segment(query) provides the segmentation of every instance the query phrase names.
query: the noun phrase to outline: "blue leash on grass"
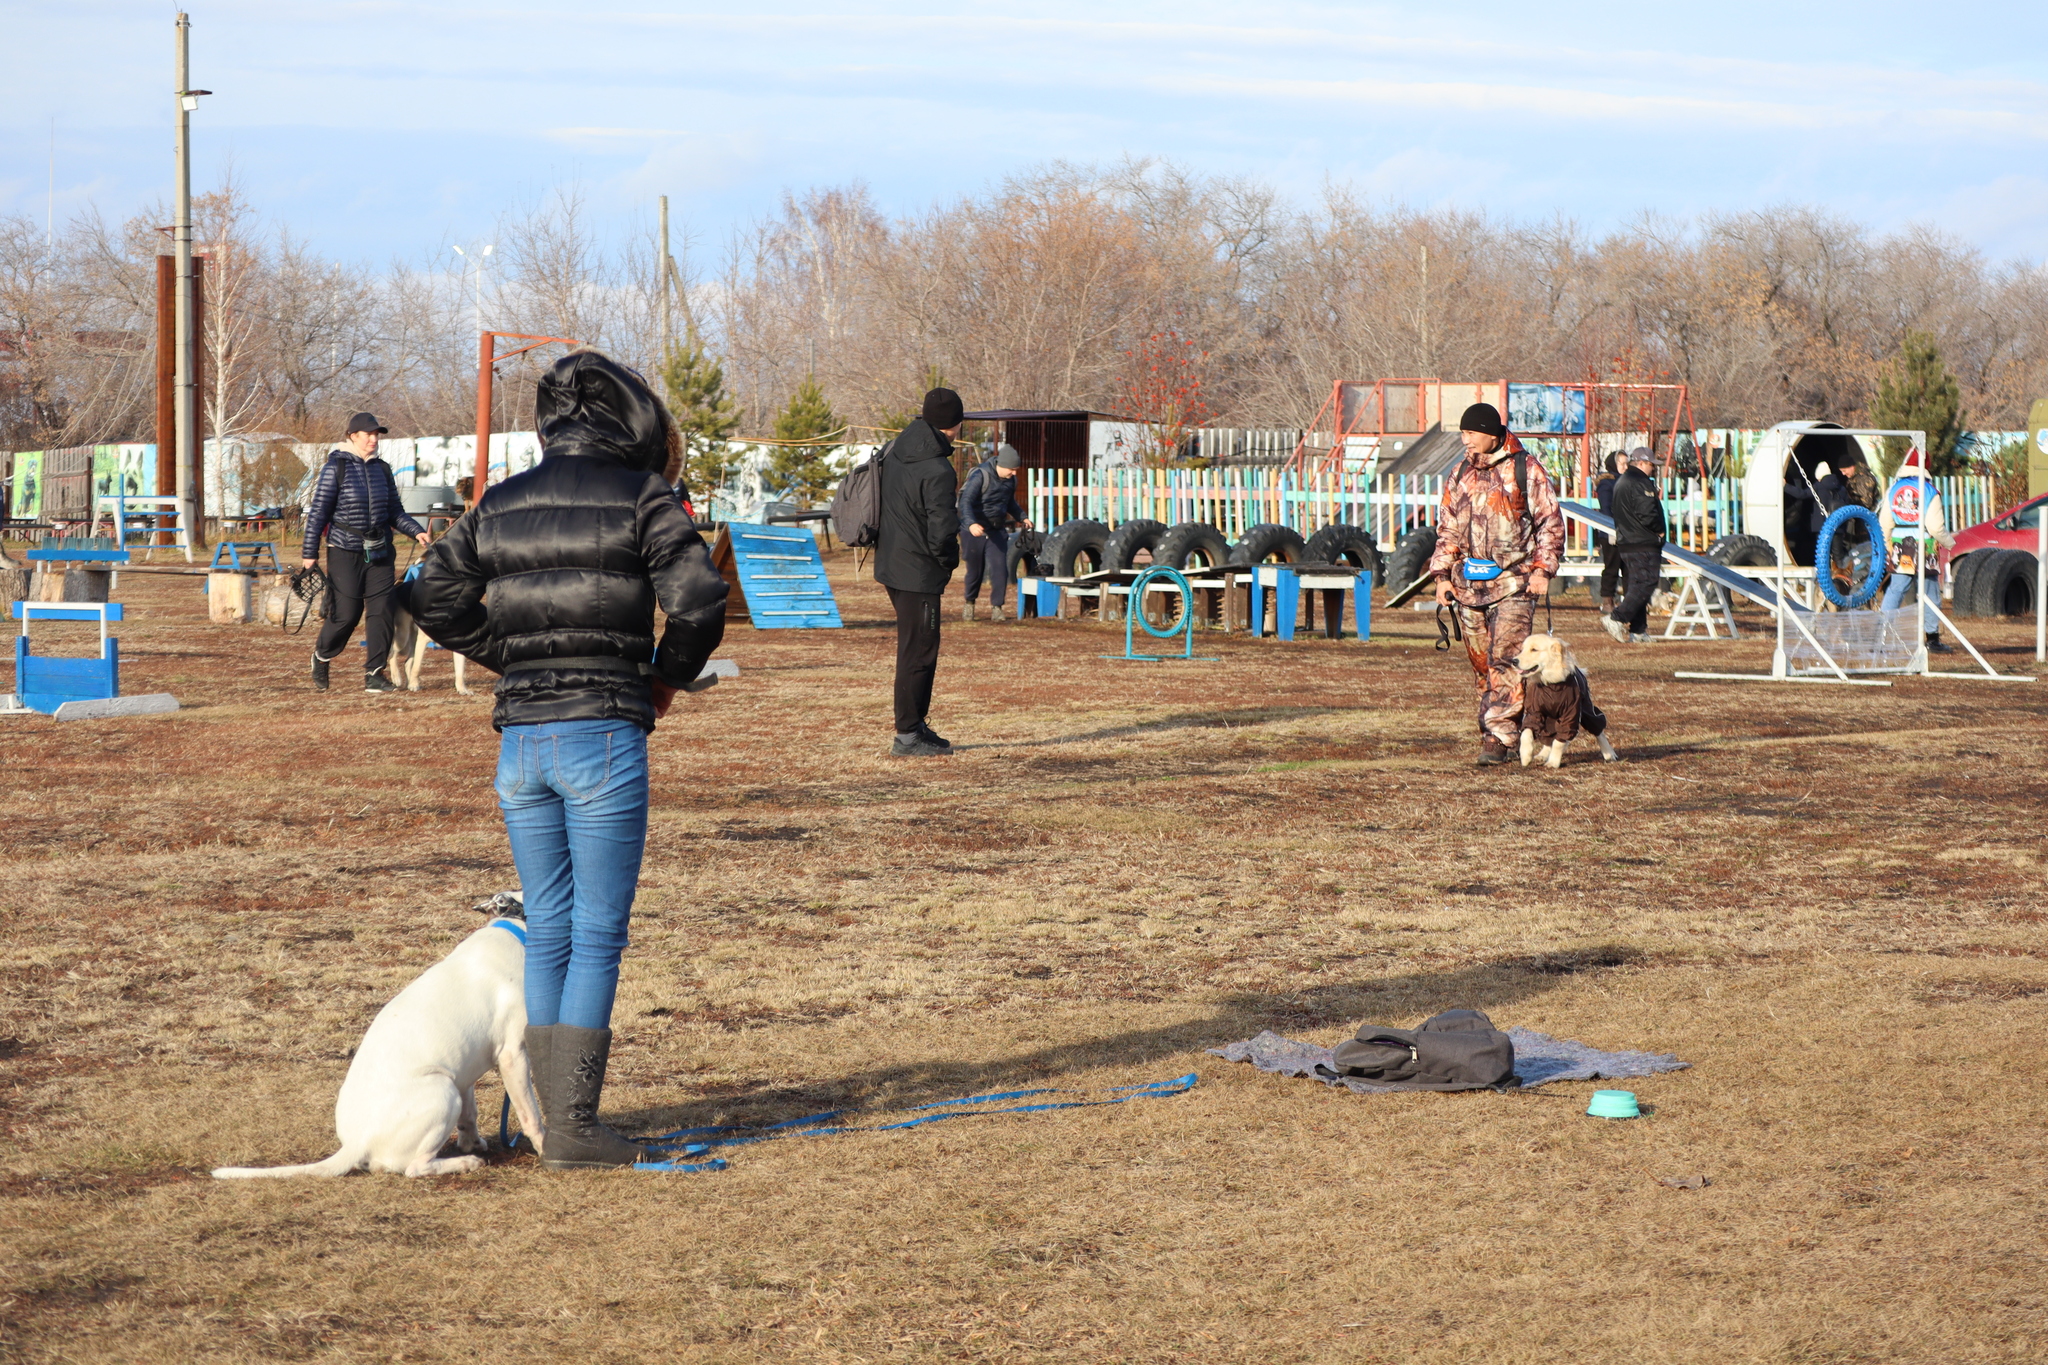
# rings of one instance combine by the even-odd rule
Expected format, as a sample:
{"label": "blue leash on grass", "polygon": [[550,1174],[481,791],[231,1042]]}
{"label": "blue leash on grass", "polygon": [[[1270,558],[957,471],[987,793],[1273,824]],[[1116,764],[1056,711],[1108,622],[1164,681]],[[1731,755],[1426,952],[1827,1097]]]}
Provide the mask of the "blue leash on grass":
{"label": "blue leash on grass", "polygon": [[[738,1146],[793,1136],[824,1136],[900,1130],[951,1119],[1037,1112],[1119,1104],[1135,1099],[1174,1097],[1195,1087],[1199,1074],[1192,1072],[1177,1078],[1140,1085],[1112,1087],[1105,1092],[1045,1088],[962,1097],[912,1106],[911,1111],[946,1110],[892,1123],[868,1125],[834,1125],[829,1122],[847,1111],[835,1110],[761,1126],[723,1125],[686,1129],[638,1140],[644,1147],[681,1156],[700,1156],[713,1148]],[[667,1161],[635,1163],[634,1170],[686,1173],[727,1169],[728,1163],[719,1157],[694,1163]],[[1046,1095],[1108,1093],[1115,1098],[1014,1104],[1004,1102]],[[510,1106],[508,1096],[501,1109],[500,1144],[510,1150],[517,1140],[508,1130]],[[997,1108],[958,1108],[958,1106],[1001,1105]]]}

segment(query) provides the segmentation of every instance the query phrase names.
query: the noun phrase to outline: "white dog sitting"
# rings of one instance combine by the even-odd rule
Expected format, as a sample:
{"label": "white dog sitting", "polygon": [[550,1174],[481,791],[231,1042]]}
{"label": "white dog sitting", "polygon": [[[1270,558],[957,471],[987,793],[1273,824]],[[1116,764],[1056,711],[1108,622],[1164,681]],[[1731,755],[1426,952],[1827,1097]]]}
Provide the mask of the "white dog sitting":
{"label": "white dog sitting", "polygon": [[336,1129],[341,1149],[321,1162],[272,1168],[234,1167],[213,1170],[215,1178],[340,1176],[361,1168],[413,1177],[467,1172],[485,1164],[479,1155],[437,1157],[452,1132],[464,1154],[480,1151],[474,1084],[495,1066],[522,1127],[538,1149],[544,1149],[545,1134],[525,1051],[524,955],[526,926],[516,918],[492,919],[405,988],[378,1013],[358,1047],[336,1101]]}
{"label": "white dog sitting", "polygon": [[1591,699],[1588,678],[1561,638],[1538,632],[1527,637],[1516,662],[1522,673],[1524,699],[1519,759],[1525,768],[1540,754],[1548,768],[1560,768],[1566,747],[1582,729],[1597,740],[1604,761],[1616,761],[1620,757],[1606,736],[1607,718]]}

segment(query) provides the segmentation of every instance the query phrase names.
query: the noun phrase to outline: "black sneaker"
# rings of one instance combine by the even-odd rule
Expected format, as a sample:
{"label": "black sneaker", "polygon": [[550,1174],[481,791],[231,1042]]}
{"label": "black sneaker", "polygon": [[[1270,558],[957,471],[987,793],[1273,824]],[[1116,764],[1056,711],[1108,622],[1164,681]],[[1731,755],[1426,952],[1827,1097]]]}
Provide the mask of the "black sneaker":
{"label": "black sneaker", "polygon": [[891,757],[950,756],[951,749],[932,742],[923,732],[910,737],[897,736],[892,740]]}
{"label": "black sneaker", "polygon": [[311,672],[312,679],[315,690],[324,691],[328,690],[330,685],[329,668],[329,661],[321,659],[316,652],[312,655]]}
{"label": "black sneaker", "polygon": [[918,734],[927,742],[933,744],[949,752],[953,749],[952,742],[937,734],[928,724],[920,723]]}
{"label": "black sneaker", "polygon": [[401,690],[389,680],[380,671],[367,674],[365,678],[364,691],[370,693],[392,693]]}

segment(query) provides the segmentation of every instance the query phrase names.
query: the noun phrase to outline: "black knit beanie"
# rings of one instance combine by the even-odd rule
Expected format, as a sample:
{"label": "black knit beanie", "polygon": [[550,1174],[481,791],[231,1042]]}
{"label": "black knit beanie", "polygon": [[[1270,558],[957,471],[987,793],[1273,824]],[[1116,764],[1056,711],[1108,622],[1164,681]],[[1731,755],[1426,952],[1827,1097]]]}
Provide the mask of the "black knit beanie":
{"label": "black knit beanie", "polygon": [[948,430],[962,423],[964,412],[964,404],[956,392],[948,388],[933,388],[924,396],[921,414],[922,418],[933,427],[942,430]]}
{"label": "black knit beanie", "polygon": [[1498,411],[1492,404],[1476,403],[1469,406],[1462,415],[1459,426],[1460,431],[1472,431],[1500,438],[1505,437],[1506,429]]}

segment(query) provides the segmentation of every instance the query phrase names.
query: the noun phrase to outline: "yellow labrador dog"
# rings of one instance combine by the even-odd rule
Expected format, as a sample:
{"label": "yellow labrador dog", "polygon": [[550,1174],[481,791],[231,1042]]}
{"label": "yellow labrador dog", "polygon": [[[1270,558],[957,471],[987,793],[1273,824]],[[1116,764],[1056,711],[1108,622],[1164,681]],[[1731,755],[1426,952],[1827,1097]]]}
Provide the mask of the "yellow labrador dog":
{"label": "yellow labrador dog", "polygon": [[[211,1172],[217,1179],[343,1175],[362,1168],[414,1177],[462,1173],[482,1166],[474,1085],[482,1075],[496,1068],[524,1132],[544,1151],[545,1134],[523,1044],[526,1021],[524,994],[525,925],[519,919],[500,916],[476,931],[392,999],[373,1020],[354,1056],[336,1101],[336,1129],[341,1148],[322,1162],[280,1167],[226,1167]],[[464,1155],[440,1159],[438,1154],[452,1133]]]}
{"label": "yellow labrador dog", "polygon": [[1582,730],[1596,739],[1604,761],[1616,761],[1620,757],[1606,735],[1607,718],[1591,698],[1589,680],[1564,640],[1546,632],[1528,635],[1518,657],[1518,667],[1522,673],[1524,700],[1519,758],[1525,768],[1539,757],[1548,769],[1561,766],[1566,747]]}

